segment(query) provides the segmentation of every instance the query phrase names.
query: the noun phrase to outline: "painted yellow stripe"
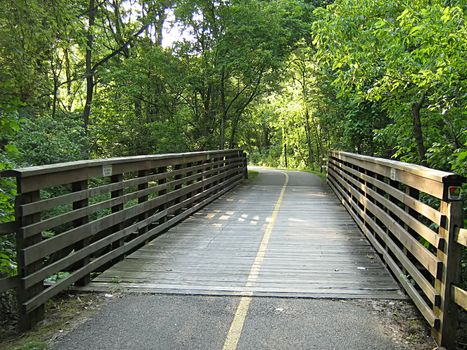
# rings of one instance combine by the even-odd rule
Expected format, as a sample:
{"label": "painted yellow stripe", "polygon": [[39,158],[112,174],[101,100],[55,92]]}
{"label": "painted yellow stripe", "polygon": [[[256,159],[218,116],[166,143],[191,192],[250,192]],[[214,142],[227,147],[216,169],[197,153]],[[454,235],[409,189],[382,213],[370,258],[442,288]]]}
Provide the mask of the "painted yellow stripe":
{"label": "painted yellow stripe", "polygon": [[[247,280],[246,287],[252,287],[258,278],[262,263],[263,263],[270,237],[279,213],[289,178],[287,173],[282,173],[285,177],[285,181],[280,193],[279,197],[273,209],[272,215],[264,233],[254,262],[252,266]],[[237,347],[252,298],[249,296],[245,296],[241,298],[225,341],[224,343],[223,350],[235,350]]]}

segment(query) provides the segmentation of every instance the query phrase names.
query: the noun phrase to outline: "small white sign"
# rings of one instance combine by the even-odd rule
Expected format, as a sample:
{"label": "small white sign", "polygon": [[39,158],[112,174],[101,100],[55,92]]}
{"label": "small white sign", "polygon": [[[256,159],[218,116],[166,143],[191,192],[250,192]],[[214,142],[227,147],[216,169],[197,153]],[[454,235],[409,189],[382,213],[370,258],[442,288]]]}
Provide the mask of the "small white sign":
{"label": "small white sign", "polygon": [[390,171],[390,179],[394,181],[396,180],[396,169],[392,168]]}
{"label": "small white sign", "polygon": [[103,165],[102,168],[102,173],[104,177],[111,176],[112,174],[112,165]]}

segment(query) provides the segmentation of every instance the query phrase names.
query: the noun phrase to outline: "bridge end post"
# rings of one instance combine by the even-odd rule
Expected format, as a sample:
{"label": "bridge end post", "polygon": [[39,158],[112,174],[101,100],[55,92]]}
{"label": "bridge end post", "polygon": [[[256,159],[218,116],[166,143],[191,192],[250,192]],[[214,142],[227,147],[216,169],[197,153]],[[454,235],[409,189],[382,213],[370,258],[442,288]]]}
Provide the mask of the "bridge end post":
{"label": "bridge end post", "polygon": [[29,311],[25,303],[35,296],[41,293],[44,289],[44,285],[42,280],[39,282],[27,288],[26,289],[24,278],[33,273],[41,269],[43,265],[42,259],[31,263],[26,261],[24,252],[26,248],[42,241],[42,233],[40,232],[30,236],[26,236],[21,228],[41,221],[41,214],[37,213],[26,216],[22,214],[22,205],[35,202],[40,200],[40,191],[35,191],[26,193],[22,193],[22,179],[20,176],[16,178],[17,184],[17,191],[18,195],[15,202],[15,215],[18,228],[16,238],[17,260],[19,283],[16,293],[18,306],[19,326],[20,331],[26,331],[32,329],[36,324],[44,319],[45,313],[45,305],[42,304]]}
{"label": "bridge end post", "polygon": [[242,152],[243,161],[244,173],[244,179],[248,179],[248,169],[247,167],[248,161],[246,152]]}
{"label": "bridge end post", "polygon": [[440,322],[432,329],[432,334],[439,346],[442,346],[448,349],[456,349],[456,337],[458,325],[458,318],[457,305],[453,302],[452,291],[452,286],[459,283],[460,271],[461,245],[456,244],[455,237],[456,230],[463,226],[463,202],[460,197],[456,198],[452,196],[450,192],[452,188],[462,186],[461,182],[457,183],[444,183],[443,198],[440,203],[440,211],[444,219],[439,227],[439,234],[444,240],[444,244],[437,248],[437,256],[442,262],[441,268],[435,281],[435,289],[440,293],[440,302],[434,306],[433,310]]}

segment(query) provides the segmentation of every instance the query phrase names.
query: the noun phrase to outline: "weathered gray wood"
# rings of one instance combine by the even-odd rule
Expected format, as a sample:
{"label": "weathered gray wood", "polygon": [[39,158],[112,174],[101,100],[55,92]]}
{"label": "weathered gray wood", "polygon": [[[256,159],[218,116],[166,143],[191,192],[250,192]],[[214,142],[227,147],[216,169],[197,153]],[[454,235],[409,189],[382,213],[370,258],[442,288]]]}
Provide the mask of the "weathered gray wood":
{"label": "weathered gray wood", "polygon": [[[172,186],[176,189],[182,188],[180,186],[184,179],[177,179],[163,184],[142,189],[123,195],[123,190],[125,187],[121,185],[111,187],[112,189],[111,193],[120,193],[120,195],[114,195],[111,199],[107,200],[62,214],[53,217],[22,228],[22,233],[25,237],[29,237],[39,232],[41,232],[89,215],[104,209],[120,206],[127,202],[144,197],[152,193],[155,193],[171,186]],[[114,186],[123,182],[121,181],[114,181]],[[202,173],[204,174],[209,174],[214,171],[210,170],[208,171]],[[230,165],[224,169],[230,169],[235,166]],[[113,175],[117,177],[122,175]],[[189,179],[193,179],[194,177],[189,177]],[[83,200],[82,198],[78,200]]]}
{"label": "weathered gray wood", "polygon": [[[85,180],[72,184],[72,191],[82,191],[88,189],[88,181]],[[73,210],[75,210],[87,207],[90,199],[86,198],[73,202]],[[86,247],[90,243],[90,239],[84,239],[77,242],[74,246],[74,250],[77,251]],[[73,221],[73,226],[78,227],[85,224],[89,222],[89,217],[85,216]],[[90,281],[90,274],[87,274],[75,283],[82,286],[87,285]],[[89,257],[85,257],[84,259],[80,260],[76,266],[73,267],[76,269],[78,269],[88,264],[90,261]]]}
{"label": "weathered gray wood", "polygon": [[[380,245],[377,249],[389,266],[394,263],[393,271],[398,278],[398,273],[407,274],[416,282],[428,299],[426,302],[411,285],[399,280],[432,327],[432,331],[439,345],[454,349],[457,320],[455,300],[462,299],[463,291],[454,285],[459,282],[459,266],[461,247],[466,245],[465,232],[462,228],[463,223],[461,202],[450,196],[450,186],[459,187],[466,180],[461,176],[415,165],[341,152],[332,152],[329,164],[328,182],[369,239],[375,246]],[[438,211],[418,201],[420,191],[442,200]],[[436,248],[436,257],[416,241],[420,237],[431,243],[431,249]],[[436,233],[424,223],[419,214],[430,220],[440,228]],[[423,276],[423,269],[420,264],[434,276],[434,283]],[[389,250],[395,260],[390,264],[385,257]],[[381,241],[373,240],[375,232]],[[406,194],[400,190],[403,184]],[[402,251],[398,245],[399,242],[403,244]],[[396,238],[398,242],[393,242],[390,237]],[[414,264],[412,258],[417,260]]]}
{"label": "weathered gray wood", "polygon": [[[157,238],[96,278],[85,290],[102,290],[101,286],[132,291],[143,291],[221,295],[239,295],[246,293],[257,295],[326,297],[341,297],[403,298],[396,284],[377,256],[343,208],[322,187],[288,187],[265,255],[260,266],[255,263],[259,244],[280,191],[281,186],[264,186],[244,185],[229,193],[217,201]],[[254,282],[248,279],[251,269],[260,267],[258,277]],[[243,169],[239,169],[239,177],[243,176]]]}
{"label": "weathered gray wood", "polygon": [[0,172],[0,176],[5,177],[14,177],[21,178],[20,193],[30,192],[48,187],[81,181],[94,177],[102,177],[103,173],[103,167],[111,165],[113,174],[118,174],[134,172],[141,170],[166,166],[171,166],[199,160],[207,159],[213,155],[225,152],[225,154],[237,154],[237,151],[214,151],[212,152],[197,152],[182,154],[171,155],[151,156],[146,156],[122,158],[118,158],[106,160],[83,161],[57,164],[21,169]]}
{"label": "weathered gray wood", "polygon": [[[230,185],[224,186],[222,190],[216,194],[207,198],[193,206],[193,207],[172,218],[143,234],[131,241],[93,260],[88,264],[82,268],[72,273],[71,275],[46,289],[23,304],[26,310],[30,313],[40,307],[50,298],[62,291],[81,278],[86,275],[119,256],[133,249],[152,236],[157,234],[176,224],[218,197],[235,187],[242,178],[242,176],[238,176],[230,181]],[[218,188],[213,188],[209,190],[212,192]],[[225,184],[218,184],[219,187]],[[191,198],[187,200],[193,200]]]}
{"label": "weathered gray wood", "polygon": [[19,280],[18,276],[13,276],[15,277],[11,277],[1,278],[0,281],[0,293],[2,293],[8,290],[17,288],[19,285]]}
{"label": "weathered gray wood", "polygon": [[[206,159],[217,154],[238,154],[238,150],[218,150],[214,151],[208,151],[196,152],[180,153],[153,155],[147,155],[128,157],[109,158],[105,159],[86,160],[61,163],[17,169],[9,170],[5,170],[1,172],[1,177],[17,177],[15,176],[28,177],[42,175],[46,175],[54,173],[61,173],[67,171],[92,167],[108,165],[123,164],[144,163],[148,164],[152,161],[166,160],[171,161],[175,160],[179,163],[191,161],[192,158]],[[152,165],[147,167],[152,169]],[[133,169],[128,171],[135,171]]]}
{"label": "weathered gray wood", "polygon": [[[432,309],[427,304],[414,286],[408,281],[405,275],[394,260],[392,258],[386,251],[382,245],[374,238],[361,220],[355,214],[349,205],[347,200],[342,199],[342,203],[355,220],[366,236],[387,264],[395,276],[404,288],[426,320],[433,327],[439,324],[439,320],[435,315]],[[334,187],[335,192],[340,198],[344,198],[340,195],[342,195],[331,181],[331,186]],[[429,295],[433,293],[424,292]],[[384,232],[380,232],[385,236],[386,236]],[[424,287],[428,289],[430,288]]]}
{"label": "weathered gray wood", "polygon": [[[110,245],[126,237],[133,232],[137,231],[142,228],[147,227],[156,222],[161,222],[161,219],[174,212],[182,206],[188,206],[200,198],[211,195],[212,190],[208,193],[199,193],[196,198],[190,197],[183,202],[158,212],[152,216],[146,219],[140,221],[121,230],[111,234],[60,260],[53,263],[34,273],[24,278],[23,281],[26,287],[34,284],[57,272],[62,270],[87,256],[88,256],[102,248]],[[218,188],[222,188],[225,187],[230,189],[232,185],[230,180],[229,184],[220,183]],[[235,178],[234,183],[238,183],[238,178]]]}
{"label": "weathered gray wood", "polygon": [[21,215],[28,215],[51,209],[59,205],[66,204],[76,201],[117,190],[146,183],[153,181],[159,181],[166,178],[171,175],[182,174],[186,171],[191,170],[195,171],[199,170],[203,171],[207,168],[204,164],[192,167],[179,170],[181,171],[172,171],[169,173],[165,171],[160,173],[132,179],[124,180],[118,183],[113,183],[81,191],[71,193],[59,196],[38,201],[38,202],[26,204],[20,207]]}
{"label": "weathered gray wood", "polygon": [[452,298],[451,291],[452,293],[451,285],[458,284],[459,280],[461,250],[461,246],[455,242],[455,235],[458,228],[462,226],[463,222],[463,202],[460,200],[448,202],[441,201],[440,211],[448,218],[445,227],[440,226],[439,232],[445,239],[446,243],[444,247],[438,248],[437,253],[438,258],[444,262],[440,278],[435,280],[435,289],[439,290],[441,297],[441,301],[440,305],[434,305],[434,312],[440,320],[440,326],[432,329],[432,333],[439,345],[444,346],[448,349],[453,349],[456,347],[457,321],[457,308]]}
{"label": "weathered gray wood", "polygon": [[403,227],[388,216],[386,212],[370,201],[369,201],[335,172],[330,167],[329,174],[333,175],[337,181],[353,195],[361,204],[365,206],[379,219],[418,260],[433,276],[437,276],[440,267],[442,262],[433,255],[417,240],[408,233]]}
{"label": "weathered gray wood", "polygon": [[147,226],[152,223],[156,222],[161,218],[167,215],[166,211],[158,213],[151,217],[127,227],[117,232],[115,232],[98,240],[75,252],[73,252],[69,255],[64,257],[63,258],[48,265],[36,272],[31,274],[24,278],[22,280],[26,288],[56,273],[65,269],[75,263],[107,246],[109,246],[115,242],[120,240],[126,237],[133,232],[136,232],[139,228]]}
{"label": "weathered gray wood", "polygon": [[364,174],[353,169],[347,166],[332,159],[329,159],[330,166],[339,168],[344,170],[350,173],[375,186],[385,192],[389,194],[401,202],[430,220],[434,223],[438,225],[441,223],[441,213],[437,210],[416,199],[378,179]]}
{"label": "weathered gray wood", "polygon": [[458,175],[429,168],[418,165],[405,163],[391,160],[360,155],[344,152],[331,152],[331,156],[336,159],[344,160],[361,167],[365,168],[391,179],[391,169],[394,170],[393,174],[396,181],[399,181],[419,190],[443,200],[446,194],[443,184],[462,181],[462,177]]}
{"label": "weathered gray wood", "polygon": [[452,284],[451,289],[451,294],[453,302],[455,303],[467,311],[467,291],[464,290]]}
{"label": "weathered gray wood", "polygon": [[465,247],[467,247],[467,229],[464,229],[460,228],[457,232],[457,234],[455,240],[457,243],[462,245]]}
{"label": "weathered gray wood", "polygon": [[[175,190],[157,198],[111,214],[99,219],[80,226],[36,244],[25,249],[25,262],[29,264],[53,253],[54,251],[62,249],[81,240],[92,236],[99,232],[109,228],[117,224],[122,221],[135,217],[149,210],[165,203],[169,203],[176,198],[205,185],[205,181],[194,184],[187,187]],[[215,181],[220,175],[209,178],[209,182]],[[237,169],[231,169],[226,172],[232,175]]]}
{"label": "weathered gray wood", "polygon": [[[361,189],[365,193],[378,201],[382,206],[390,211],[402,220],[409,227],[416,231],[419,235],[425,239],[436,248],[442,244],[443,240],[438,234],[410,215],[401,208],[382,195],[373,190],[364,184],[357,181],[344,172],[339,169],[330,168],[330,171],[335,171],[346,181],[352,183],[354,188]],[[385,184],[389,187],[391,186]]]}
{"label": "weathered gray wood", "polygon": [[[342,192],[337,184],[331,179],[330,185],[332,186],[346,208],[349,210],[350,208],[348,203],[351,203],[350,206],[363,217],[364,221],[354,215],[354,219],[365,234],[369,240],[373,242],[373,237],[369,237],[370,233],[368,226],[383,240],[387,247],[395,256],[421,289],[428,299],[434,304],[439,302],[439,294],[432,285],[397,245],[396,243],[392,241],[382,228],[367,214],[356,205],[355,202],[350,202],[348,195]],[[384,249],[378,244],[381,248],[377,251],[385,256],[387,254],[385,249]],[[395,271],[393,270],[394,275],[400,272],[400,268]],[[425,304],[424,308],[429,306]],[[366,227],[363,222],[367,223]]]}
{"label": "weathered gray wood", "polygon": [[0,236],[15,233],[18,228],[18,226],[16,222],[9,222],[7,223],[0,223]]}
{"label": "weathered gray wood", "polygon": [[[34,311],[30,312],[25,308],[24,303],[31,298],[42,292],[44,288],[42,280],[27,288],[17,288],[17,299],[20,315],[19,325],[20,329],[25,330],[29,329],[35,324],[44,318],[45,309],[44,305],[40,305]],[[27,258],[24,253],[28,247],[42,241],[42,236],[40,232],[32,237],[25,237],[21,233],[21,229],[19,229],[16,238],[17,251],[18,273],[18,277],[22,278],[41,269],[43,265],[43,261],[37,261],[28,263]],[[25,203],[34,202],[40,200],[40,191],[36,191],[28,193],[23,193],[16,198],[16,208]],[[40,215],[36,214],[25,216],[21,216],[16,212],[17,221],[20,228],[27,225],[32,224],[40,220]],[[17,187],[21,187],[21,183],[17,183]]]}

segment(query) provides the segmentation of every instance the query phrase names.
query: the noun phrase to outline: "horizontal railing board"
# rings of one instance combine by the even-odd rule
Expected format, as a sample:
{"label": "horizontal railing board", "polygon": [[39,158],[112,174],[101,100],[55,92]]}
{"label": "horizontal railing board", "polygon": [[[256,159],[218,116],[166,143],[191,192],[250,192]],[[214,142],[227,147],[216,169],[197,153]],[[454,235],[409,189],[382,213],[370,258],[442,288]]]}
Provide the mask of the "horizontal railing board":
{"label": "horizontal railing board", "polygon": [[8,222],[6,223],[0,223],[0,236],[7,235],[17,232],[18,226],[16,222]]}
{"label": "horizontal railing board", "polygon": [[[403,252],[394,241],[392,241],[389,237],[377,223],[353,202],[351,202],[351,205],[354,210],[358,211],[365,221],[384,242],[390,251],[394,254],[401,264],[411,276],[427,297],[433,304],[437,304],[439,301],[439,295],[431,284]],[[332,184],[334,188],[339,190],[339,194],[341,201],[344,196],[347,202],[350,202],[350,198],[346,194],[341,192],[339,186],[334,182],[335,180],[331,178]],[[362,229],[362,225],[358,226]]]}
{"label": "horizontal railing board", "polygon": [[[114,233],[112,233],[97,241],[92,243],[85,247],[59,260],[24,278],[23,278],[26,288],[31,286],[49,276],[63,270],[84,258],[109,245],[131,234],[156,222],[186,205],[190,204],[212,192],[213,190],[209,189],[172,206],[154,214],[150,217],[137,222]],[[222,187],[220,183],[217,188]]]}
{"label": "horizontal railing board", "polygon": [[[152,193],[156,193],[169,187],[178,185],[186,181],[193,180],[201,175],[205,176],[213,174],[218,172],[217,168],[184,178],[175,180],[129,193],[113,198],[106,200],[56,216],[22,228],[21,230],[24,237],[29,237],[39,232],[47,230],[58,226],[90,215],[104,209],[108,209],[117,205],[126,203],[126,202],[146,196]],[[221,168],[224,169],[228,169],[231,165]],[[234,162],[232,166],[236,166]]]}
{"label": "horizontal railing board", "polygon": [[[121,222],[135,217],[147,211],[155,208],[181,196],[201,188],[207,184],[214,182],[222,177],[223,173],[219,174],[208,178],[208,179],[168,193],[136,205],[116,212],[99,219],[87,223],[55,236],[24,249],[25,264],[28,265],[44,257],[49,255],[55,251],[62,249],[83,239],[90,237],[99,232],[109,228]],[[239,170],[234,168],[226,172],[231,174]]]}
{"label": "horizontal railing board", "polygon": [[451,291],[453,300],[456,304],[462,308],[467,311],[467,291],[464,290],[454,285],[451,286]]}
{"label": "horizontal railing board", "polygon": [[[93,165],[90,167],[80,167],[76,169],[72,169],[61,172],[53,172],[49,174],[22,176],[22,173],[17,175],[22,177],[18,187],[19,193],[26,193],[46,188],[85,180],[90,178],[103,177],[103,169],[104,165]],[[205,161],[215,158],[214,155],[199,153],[201,154],[194,154],[190,157],[168,158],[163,158],[138,162],[121,163],[113,164],[109,163],[108,165],[112,165],[112,174],[118,174],[134,172],[161,167],[185,164],[190,162]],[[232,152],[231,156],[236,155],[236,152]],[[230,153],[226,153],[225,156],[228,157]]]}
{"label": "horizontal railing board", "polygon": [[467,247],[467,229],[463,228],[459,229],[458,229],[457,233],[457,237],[455,239],[457,243],[464,246],[465,247]]}
{"label": "horizontal railing board", "polygon": [[[95,259],[85,266],[75,271],[71,275],[43,291],[24,303],[24,306],[29,313],[36,308],[86,275],[119,256],[124,254],[158,233],[167,229],[185,218],[201,208],[216,198],[233,188],[243,178],[244,174],[240,174],[226,181],[230,183],[225,188],[211,197],[209,197],[189,209],[174,217],[162,224],[141,235],[120,247],[105,254]],[[205,191],[210,193],[225,186],[227,184],[221,183]]]}
{"label": "horizontal railing board", "polygon": [[354,186],[359,188],[376,200],[386,208],[390,210],[392,213],[398,217],[406,224],[414,230],[421,236],[431,244],[437,248],[441,246],[444,242],[444,238],[440,237],[437,232],[435,232],[412,216],[401,208],[382,195],[378,193],[364,184],[351,177],[340,169],[336,169],[335,170],[333,166],[333,171],[338,171],[341,176],[347,181],[351,181]]}
{"label": "horizontal railing board", "polygon": [[14,289],[18,287],[19,285],[19,281],[18,276],[12,276],[14,277],[10,277],[0,278],[0,293],[2,293],[11,289]]}
{"label": "horizontal railing board", "polygon": [[[333,153],[333,158],[350,162],[362,168],[365,168],[373,172],[403,183],[437,198],[440,199],[446,198],[447,194],[442,183],[447,181],[454,182],[461,182],[463,178],[455,174],[442,172],[443,175],[439,174],[430,176],[422,176],[423,172],[419,168],[417,172],[410,171],[410,167],[402,166],[397,171],[390,165],[392,161],[381,159],[383,161],[388,161],[386,162],[373,162],[367,159],[372,157],[362,156],[358,157],[342,152],[344,153]],[[431,170],[433,169],[425,168]]]}
{"label": "horizontal railing board", "polygon": [[[454,181],[463,181],[463,177],[457,174],[434,169],[419,165],[381,158],[362,155],[339,151],[340,152],[333,151],[330,155],[342,160],[351,159],[365,162],[369,164],[373,164],[383,166],[383,167],[396,169],[415,176],[432,180],[436,182],[443,183]],[[386,177],[390,177],[390,175]]]}
{"label": "horizontal railing board", "polygon": [[[231,155],[235,154],[239,155],[243,151],[236,149],[230,150],[221,150],[196,152],[178,153],[154,155],[146,155],[127,157],[121,157],[101,159],[76,161],[23,168],[11,170],[5,170],[0,173],[2,177],[13,177],[20,176],[24,178],[27,177],[41,175],[48,175],[54,173],[60,173],[65,171],[81,169],[91,167],[100,167],[106,165],[141,163],[164,160],[177,160],[178,163],[185,163],[192,161],[191,158],[196,158],[200,160],[210,160],[209,156],[220,155]],[[152,164],[147,166],[147,168],[152,168]]]}
{"label": "horizontal railing board", "polygon": [[21,215],[28,215],[51,209],[57,206],[103,194],[113,191],[119,190],[133,186],[136,186],[148,182],[160,180],[173,176],[187,173],[191,171],[196,171],[209,168],[213,165],[219,165],[224,164],[225,160],[221,160],[215,162],[193,166],[176,170],[172,170],[161,173],[148,175],[121,181],[123,182],[112,183],[80,191],[72,192],[67,194],[22,205],[19,207],[21,211]]}
{"label": "horizontal railing board", "polygon": [[[466,178],[453,173],[445,172],[416,165],[344,152],[333,151],[328,162],[328,183],[370,241],[381,255],[428,322],[432,327],[432,334],[439,345],[448,348],[454,348],[457,329],[456,304],[465,309],[467,304],[467,292],[459,287],[459,272],[462,248],[467,246],[466,231],[463,227],[463,211],[462,202],[452,195],[452,186],[459,187],[466,183]],[[428,205],[424,203],[427,198],[432,204]]]}
{"label": "horizontal railing board", "polygon": [[417,307],[429,324],[433,327],[439,323],[439,319],[435,315],[433,311],[426,303],[423,298],[412,284],[407,279],[402,271],[397,264],[376,239],[372,236],[370,231],[365,226],[362,222],[349,206],[348,202],[344,199],[338,193],[336,186],[331,183],[330,184],[334,191],[341,199],[342,203],[346,208],[349,213],[354,219],[376,250],[382,255],[383,259],[401,284],[414,302]]}
{"label": "horizontal railing board", "polygon": [[351,173],[357,176],[361,179],[379,188],[390,195],[417,212],[424,216],[435,224],[440,225],[442,219],[442,215],[439,211],[416,199],[399,190],[384,182],[349,167],[344,164],[336,162],[330,158],[329,162],[336,166],[338,166]]}
{"label": "horizontal railing board", "polygon": [[343,187],[350,191],[355,198],[378,218],[418,260],[435,278],[440,270],[440,266],[442,263],[438,258],[433,255],[417,240],[411,235],[399,224],[389,217],[385,211],[370,201],[367,198],[352,187],[342,178],[337,175],[332,168],[328,168],[331,175],[334,173],[337,180],[341,183]]}

